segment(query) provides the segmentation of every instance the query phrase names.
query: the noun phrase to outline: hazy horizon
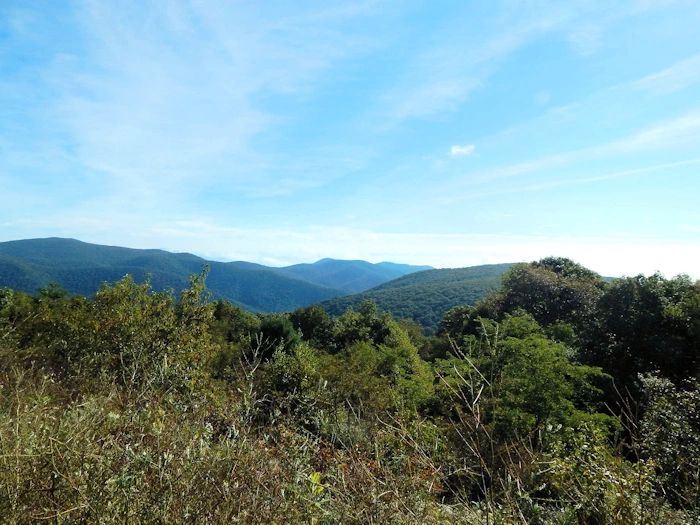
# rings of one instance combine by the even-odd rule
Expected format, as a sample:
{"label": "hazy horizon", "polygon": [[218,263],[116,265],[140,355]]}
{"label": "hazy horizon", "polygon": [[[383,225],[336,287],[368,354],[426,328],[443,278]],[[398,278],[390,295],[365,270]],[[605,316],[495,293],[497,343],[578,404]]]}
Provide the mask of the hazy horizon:
{"label": "hazy horizon", "polygon": [[[302,261],[286,264],[268,264],[254,261],[250,261],[239,259],[234,260],[222,258],[211,257],[198,253],[187,251],[176,251],[161,247],[154,246],[143,248],[131,246],[125,246],[95,242],[91,244],[134,249],[149,249],[160,250],[175,254],[187,254],[196,256],[210,261],[226,263],[242,262],[259,264],[270,267],[277,268],[302,264],[314,264],[327,259],[343,261],[352,261],[367,262],[373,264],[380,264],[385,263],[401,265],[422,266],[431,266],[431,269],[454,269],[477,266],[488,265],[493,265],[536,262],[536,259],[528,260],[520,260],[491,262],[462,266],[445,266],[439,267],[426,264],[415,264],[392,260],[345,259],[341,259],[333,257],[322,257],[317,259]],[[680,275],[686,275],[696,279],[700,279],[700,274],[685,271],[674,274],[665,274],[659,270],[644,275],[649,275],[659,272],[667,278],[671,278]],[[639,273],[624,273],[615,275],[596,272],[606,278],[615,278],[635,276]],[[45,238],[35,238],[33,239],[11,239],[3,242],[40,240]],[[544,257],[567,257],[560,254],[549,254]],[[75,240],[81,242],[87,242],[79,239],[69,238],[62,238],[60,239]],[[597,271],[594,267],[589,269]]]}

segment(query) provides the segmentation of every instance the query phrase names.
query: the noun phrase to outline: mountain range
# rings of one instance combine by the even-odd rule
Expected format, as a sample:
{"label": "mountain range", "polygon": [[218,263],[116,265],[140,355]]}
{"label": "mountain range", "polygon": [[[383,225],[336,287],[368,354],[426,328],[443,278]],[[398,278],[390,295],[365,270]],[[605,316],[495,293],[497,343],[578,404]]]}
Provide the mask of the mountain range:
{"label": "mountain range", "polygon": [[188,253],[175,253],[152,249],[135,249],[86,243],[74,239],[49,238],[0,242],[0,285],[32,293],[52,282],[60,283],[70,294],[93,295],[103,282],[113,283],[130,273],[140,283],[146,274],[150,274],[153,288],[159,290],[170,288],[178,290],[188,287],[190,274],[199,273],[206,264],[210,267],[207,286],[214,299],[225,299],[252,312],[283,312],[341,295],[360,292],[411,272],[422,270],[430,267],[387,263],[374,264],[363,261],[347,261],[323,259],[313,264],[301,264],[278,268],[240,261],[228,263],[207,260]]}
{"label": "mountain range", "polygon": [[422,325],[428,333],[435,331],[444,313],[453,306],[475,303],[500,284],[500,276],[512,265],[501,264],[452,269],[433,269],[428,266],[416,266],[386,262],[375,264],[359,260],[322,259],[312,264],[299,264],[277,268],[243,261],[229,262],[209,261],[188,253],[175,253],[154,249],[135,249],[86,243],[74,239],[48,238],[0,242],[0,285],[32,293],[55,281],[70,293],[89,296],[95,293],[104,282],[112,283],[129,274],[139,283],[149,274],[154,290],[172,289],[178,291],[188,286],[190,274],[199,273],[206,264],[210,269],[206,284],[213,299],[224,299],[251,312],[283,312],[317,303],[333,315],[340,315],[350,307],[357,309],[366,299],[374,299],[380,311],[389,311],[397,318],[412,319]]}
{"label": "mountain range", "polygon": [[240,268],[271,270],[281,275],[340,290],[347,294],[356,294],[380,285],[386,282],[417,271],[433,269],[429,266],[416,266],[387,262],[383,262],[375,264],[360,260],[340,260],[325,258],[311,264],[298,264],[280,268],[263,266],[258,264],[239,261],[232,264]]}

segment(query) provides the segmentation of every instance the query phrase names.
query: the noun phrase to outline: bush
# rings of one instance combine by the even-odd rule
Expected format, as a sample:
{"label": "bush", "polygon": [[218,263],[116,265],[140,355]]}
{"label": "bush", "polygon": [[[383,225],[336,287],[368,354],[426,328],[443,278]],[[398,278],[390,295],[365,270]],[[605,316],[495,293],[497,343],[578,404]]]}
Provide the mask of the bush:
{"label": "bush", "polygon": [[665,493],[671,502],[681,508],[690,509],[700,514],[700,385],[688,383],[678,388],[667,380],[652,376],[644,376],[642,381],[647,399],[646,410],[641,422],[639,437],[643,455],[652,460],[657,465]]}

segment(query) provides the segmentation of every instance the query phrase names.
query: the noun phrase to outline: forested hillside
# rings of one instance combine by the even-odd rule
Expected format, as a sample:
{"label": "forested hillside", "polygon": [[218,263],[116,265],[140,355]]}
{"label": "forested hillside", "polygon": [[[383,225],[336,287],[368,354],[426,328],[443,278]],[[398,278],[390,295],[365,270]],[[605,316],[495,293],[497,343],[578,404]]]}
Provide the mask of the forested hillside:
{"label": "forested hillside", "polygon": [[207,288],[214,298],[226,300],[254,312],[282,312],[332,297],[362,291],[400,276],[430,267],[385,263],[372,264],[364,261],[349,261],[325,259],[312,264],[304,264],[278,268],[240,261],[231,263],[208,261],[194,255],[181,253],[177,254],[159,250],[142,250],[90,244],[71,239],[50,238],[15,241],[0,243],[0,285],[31,293],[55,281],[71,293],[88,296],[94,294],[103,282],[113,283],[129,273],[140,283],[146,274],[150,274],[152,287],[157,290],[185,288],[191,274],[199,272],[205,264],[211,268]]}
{"label": "forested hillside", "polygon": [[252,314],[226,301],[206,302],[206,271],[194,277],[178,298],[125,278],[87,299],[50,287],[35,296],[0,288],[0,514],[8,523],[56,522],[341,523],[530,523],[563,524],[696,523],[700,518],[700,284],[685,277],[639,276],[609,281],[567,259],[549,258],[529,264],[517,264],[504,274],[501,287],[473,306],[461,305],[447,311],[435,335],[427,338],[413,325],[399,322],[369,301],[336,317],[313,305],[287,314]]}
{"label": "forested hillside", "polygon": [[204,265],[210,266],[208,289],[214,298],[227,300],[253,312],[282,312],[342,294],[342,291],[282,275],[263,266],[244,268],[225,263],[209,261],[190,254],[176,254],[160,250],[141,250],[90,244],[71,239],[52,238],[0,243],[0,285],[32,293],[52,282],[58,283],[72,294],[93,295],[103,282],[113,283],[129,273],[140,283],[146,274],[150,274],[153,289],[160,291],[170,288],[177,290],[187,287],[191,274],[200,272]]}
{"label": "forested hillside", "polygon": [[320,306],[333,315],[341,315],[350,307],[356,309],[366,300],[373,300],[380,311],[389,311],[396,319],[410,319],[420,324],[429,333],[435,333],[443,316],[451,307],[467,304],[473,304],[485,298],[486,294],[500,285],[500,277],[512,264],[497,264],[455,269],[433,269],[410,274],[383,284],[360,294],[338,297],[321,302]]}

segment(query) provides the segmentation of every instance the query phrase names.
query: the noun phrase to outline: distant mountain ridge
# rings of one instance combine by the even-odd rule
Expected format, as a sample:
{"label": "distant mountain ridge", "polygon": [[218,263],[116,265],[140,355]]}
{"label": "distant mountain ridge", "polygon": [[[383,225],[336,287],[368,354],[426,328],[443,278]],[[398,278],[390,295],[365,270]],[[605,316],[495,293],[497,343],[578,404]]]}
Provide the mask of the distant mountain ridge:
{"label": "distant mountain ridge", "polygon": [[282,268],[272,268],[279,273],[326,286],[340,289],[347,293],[356,294],[375,287],[384,283],[411,273],[429,269],[433,269],[429,266],[415,266],[385,262],[374,264],[360,260],[345,261],[326,258],[311,264],[299,264]]}
{"label": "distant mountain ridge", "polygon": [[490,290],[498,288],[501,283],[501,277],[513,264],[505,263],[454,269],[432,269],[409,274],[385,283],[359,294],[332,298],[321,302],[320,306],[333,315],[340,315],[350,307],[356,310],[365,301],[370,299],[375,301],[379,311],[390,311],[395,318],[411,319],[421,324],[428,333],[436,331],[445,312],[455,306],[473,304],[484,298]]}
{"label": "distant mountain ridge", "polygon": [[211,261],[186,253],[175,253],[154,249],[135,249],[86,243],[74,239],[49,238],[1,242],[0,247],[0,285],[32,293],[52,282],[60,283],[72,294],[93,295],[103,282],[112,283],[130,273],[139,283],[146,274],[152,274],[151,282],[155,290],[171,288],[177,291],[188,286],[190,274],[201,272],[204,265],[210,265],[207,287],[215,299],[224,299],[253,312],[279,312],[291,310],[327,299],[374,286],[377,281],[385,282],[398,274],[425,268],[383,262],[376,265],[362,261],[340,261],[325,259],[314,264],[275,268],[241,261],[228,263]]}

